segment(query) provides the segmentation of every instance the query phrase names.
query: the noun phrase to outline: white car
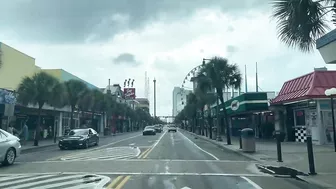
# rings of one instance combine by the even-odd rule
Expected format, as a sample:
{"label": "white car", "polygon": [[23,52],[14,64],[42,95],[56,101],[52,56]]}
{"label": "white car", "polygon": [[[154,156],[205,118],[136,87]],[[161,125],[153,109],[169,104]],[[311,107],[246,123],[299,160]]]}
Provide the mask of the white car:
{"label": "white car", "polygon": [[20,139],[17,137],[1,129],[0,130],[0,163],[2,163],[4,165],[10,165],[14,163],[17,156],[18,157],[19,156],[21,152],[21,148]]}

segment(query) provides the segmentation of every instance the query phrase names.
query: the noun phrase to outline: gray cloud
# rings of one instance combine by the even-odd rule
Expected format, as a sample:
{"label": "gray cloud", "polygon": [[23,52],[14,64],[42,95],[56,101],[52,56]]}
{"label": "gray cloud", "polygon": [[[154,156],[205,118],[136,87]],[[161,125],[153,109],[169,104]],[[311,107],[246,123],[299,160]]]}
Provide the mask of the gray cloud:
{"label": "gray cloud", "polygon": [[[188,16],[196,10],[200,8],[212,8],[214,7],[221,8],[223,12],[238,12],[243,10],[263,7],[267,4],[268,0],[253,0],[231,1],[210,0],[206,1],[202,0],[187,0],[183,1],[177,0],[162,1],[154,0],[125,0],[121,1],[113,0],[102,0],[95,2],[88,0],[33,0],[13,0],[1,2],[1,6],[0,17],[5,19],[0,19],[0,30],[4,33],[18,40],[29,42],[58,43],[58,44],[67,43],[83,43],[89,38],[91,42],[101,42],[112,37],[116,34],[127,30],[131,30],[143,27],[147,23],[159,19],[160,15],[164,14],[170,19],[179,19]],[[123,15],[129,18],[126,22],[120,22],[120,20],[113,19],[113,15]]]}
{"label": "gray cloud", "polygon": [[129,53],[123,53],[119,55],[115,58],[114,58],[113,62],[116,64],[120,64],[135,65],[139,65],[139,62],[137,62],[134,55]]}
{"label": "gray cloud", "polygon": [[237,49],[236,47],[232,45],[228,45],[226,49],[226,51],[230,54],[234,53],[238,50]]}

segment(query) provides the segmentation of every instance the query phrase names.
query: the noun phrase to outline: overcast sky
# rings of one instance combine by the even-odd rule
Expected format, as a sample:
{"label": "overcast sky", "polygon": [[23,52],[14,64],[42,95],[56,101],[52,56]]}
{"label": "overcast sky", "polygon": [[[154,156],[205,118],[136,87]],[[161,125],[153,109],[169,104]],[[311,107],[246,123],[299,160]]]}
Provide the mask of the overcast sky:
{"label": "overcast sky", "polygon": [[109,77],[112,82],[122,85],[125,78],[135,78],[136,97],[144,97],[145,79],[145,70],[150,78],[150,90],[151,112],[153,112],[153,78],[157,78],[157,115],[172,115],[172,91],[174,86],[181,86],[183,80],[190,70],[201,63],[202,57],[209,58],[216,55],[226,57],[233,63],[238,63],[243,73],[245,64],[247,65],[248,87],[250,91],[255,90],[255,62],[258,62],[259,78],[259,86],[264,91],[279,91],[284,81],[313,71],[314,67],[321,67],[326,66],[318,51],[310,54],[305,54],[288,48],[280,43],[276,37],[275,24],[270,18],[271,8],[267,0],[243,0],[239,1],[203,0],[104,0],[98,1],[86,0],[13,0],[1,2],[0,21],[0,41],[5,43],[35,58],[37,65],[43,68],[62,68],[99,87],[106,87]]}

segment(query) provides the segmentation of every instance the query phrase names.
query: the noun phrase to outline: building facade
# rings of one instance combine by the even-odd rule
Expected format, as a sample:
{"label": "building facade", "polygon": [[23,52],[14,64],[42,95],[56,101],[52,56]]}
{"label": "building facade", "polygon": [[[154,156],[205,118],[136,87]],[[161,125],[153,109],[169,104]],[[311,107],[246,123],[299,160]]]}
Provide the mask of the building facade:
{"label": "building facade", "polygon": [[11,90],[17,90],[18,87],[23,78],[28,76],[29,77],[42,70],[41,69],[41,68],[35,65],[35,60],[34,58],[19,51],[5,44],[0,42],[0,60],[2,63],[2,65],[0,69],[0,88]]}
{"label": "building facade", "polygon": [[146,112],[150,112],[150,103],[148,99],[146,98],[137,98],[134,100],[138,101],[138,105],[136,106],[139,108],[143,108],[141,109],[148,111]]}
{"label": "building facade", "polygon": [[99,88],[92,84],[72,74],[62,69],[43,69],[43,71],[53,76],[59,80],[59,81],[64,82],[72,79],[81,81],[86,84],[89,89],[99,89]]}
{"label": "building facade", "polygon": [[193,91],[189,90],[186,90],[182,88],[178,87],[174,87],[172,94],[172,116],[176,116],[184,107],[186,105],[186,101],[187,95],[191,93]]}

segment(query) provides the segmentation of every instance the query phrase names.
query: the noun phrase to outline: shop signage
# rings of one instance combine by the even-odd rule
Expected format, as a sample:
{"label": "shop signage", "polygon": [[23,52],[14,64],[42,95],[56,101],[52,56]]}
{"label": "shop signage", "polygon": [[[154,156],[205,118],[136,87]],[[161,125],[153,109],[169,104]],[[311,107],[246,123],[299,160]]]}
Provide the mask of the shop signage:
{"label": "shop signage", "polygon": [[135,88],[124,88],[124,94],[126,99],[135,99],[136,95],[135,97]]}
{"label": "shop signage", "polygon": [[0,104],[16,104],[16,98],[13,92],[5,89],[0,89]]}
{"label": "shop signage", "polygon": [[239,109],[239,107],[240,104],[238,100],[233,100],[231,104],[231,108],[234,112],[235,111]]}

